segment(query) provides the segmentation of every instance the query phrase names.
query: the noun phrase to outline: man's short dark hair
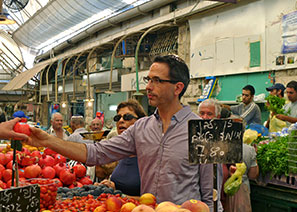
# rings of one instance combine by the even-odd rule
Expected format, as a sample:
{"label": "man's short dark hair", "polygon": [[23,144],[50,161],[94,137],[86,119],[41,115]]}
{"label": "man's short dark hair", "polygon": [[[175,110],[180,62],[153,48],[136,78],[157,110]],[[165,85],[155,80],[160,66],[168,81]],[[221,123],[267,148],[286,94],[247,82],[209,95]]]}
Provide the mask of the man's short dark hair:
{"label": "man's short dark hair", "polygon": [[182,91],[179,95],[179,100],[183,96],[187,88],[190,81],[189,69],[188,68],[186,64],[182,59],[175,55],[169,55],[165,56],[158,56],[155,58],[153,62],[164,63],[166,63],[169,67],[169,74],[170,80],[175,81],[182,82],[184,85],[184,87]]}
{"label": "man's short dark hair", "polygon": [[247,85],[242,89],[245,90],[249,90],[251,95],[253,96],[255,94],[255,90],[253,86],[251,85]]}
{"label": "man's short dark hair", "polygon": [[289,88],[293,88],[296,92],[297,90],[297,82],[293,80],[294,81],[290,81],[287,85],[286,87]]}

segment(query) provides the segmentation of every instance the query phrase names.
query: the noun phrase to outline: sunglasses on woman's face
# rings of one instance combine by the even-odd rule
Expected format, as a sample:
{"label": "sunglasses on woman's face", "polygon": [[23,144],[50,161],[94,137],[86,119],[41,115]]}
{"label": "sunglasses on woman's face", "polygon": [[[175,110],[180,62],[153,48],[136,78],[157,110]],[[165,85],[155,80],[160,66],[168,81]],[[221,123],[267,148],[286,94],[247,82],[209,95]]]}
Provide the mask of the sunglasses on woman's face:
{"label": "sunglasses on woman's face", "polygon": [[133,119],[139,119],[131,114],[127,113],[127,114],[122,115],[124,116],[120,115],[120,114],[114,116],[113,120],[116,122],[117,122],[123,117],[123,118],[125,121],[129,121]]}

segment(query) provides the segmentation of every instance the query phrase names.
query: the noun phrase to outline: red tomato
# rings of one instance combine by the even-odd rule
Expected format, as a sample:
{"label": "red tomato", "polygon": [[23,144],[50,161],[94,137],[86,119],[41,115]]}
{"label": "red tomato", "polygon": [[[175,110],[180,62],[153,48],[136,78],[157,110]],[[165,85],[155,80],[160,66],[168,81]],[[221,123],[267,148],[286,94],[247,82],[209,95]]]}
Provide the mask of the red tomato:
{"label": "red tomato", "polygon": [[25,123],[21,122],[17,122],[14,126],[13,130],[16,132],[28,135],[29,137],[31,134],[31,133],[29,125]]}

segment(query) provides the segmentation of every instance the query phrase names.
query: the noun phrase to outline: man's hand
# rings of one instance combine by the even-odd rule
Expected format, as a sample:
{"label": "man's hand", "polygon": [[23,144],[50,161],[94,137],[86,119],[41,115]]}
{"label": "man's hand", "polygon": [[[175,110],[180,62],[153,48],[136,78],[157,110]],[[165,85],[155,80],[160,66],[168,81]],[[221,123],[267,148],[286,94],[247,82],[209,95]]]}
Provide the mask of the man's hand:
{"label": "man's hand", "polygon": [[16,118],[14,119],[6,122],[2,122],[0,125],[0,138],[3,139],[23,140],[27,140],[29,137],[27,135],[20,133],[15,132],[13,129],[14,125],[21,120],[20,118]]}
{"label": "man's hand", "polygon": [[30,137],[29,138],[26,142],[28,144],[32,146],[39,147],[47,147],[47,144],[51,137],[49,134],[38,128],[32,127],[30,127],[31,133]]}

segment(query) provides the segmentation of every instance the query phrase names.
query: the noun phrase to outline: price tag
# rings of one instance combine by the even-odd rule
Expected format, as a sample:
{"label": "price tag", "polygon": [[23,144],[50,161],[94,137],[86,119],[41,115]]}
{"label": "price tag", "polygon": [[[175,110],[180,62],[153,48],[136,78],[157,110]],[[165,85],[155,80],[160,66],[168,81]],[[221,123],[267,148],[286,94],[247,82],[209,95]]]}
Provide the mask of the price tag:
{"label": "price tag", "polygon": [[232,119],[213,119],[211,120],[190,120],[188,125],[189,141],[189,162],[192,164],[217,163],[222,163],[226,164],[231,163],[237,163],[242,162],[242,146],[243,128],[242,123],[233,121]]}
{"label": "price tag", "polygon": [[0,192],[0,212],[39,212],[40,208],[40,187],[37,185],[29,185],[27,186],[14,188],[2,190]]}

